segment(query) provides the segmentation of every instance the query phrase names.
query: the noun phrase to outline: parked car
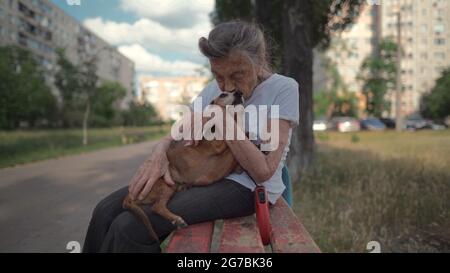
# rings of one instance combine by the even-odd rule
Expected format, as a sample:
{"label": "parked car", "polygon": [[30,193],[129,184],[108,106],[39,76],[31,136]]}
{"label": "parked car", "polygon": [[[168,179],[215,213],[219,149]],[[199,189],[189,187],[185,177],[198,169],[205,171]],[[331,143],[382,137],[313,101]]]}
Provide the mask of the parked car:
{"label": "parked car", "polygon": [[396,127],[396,123],[394,119],[388,118],[380,118],[380,121],[387,127],[385,128],[391,129],[395,129]]}
{"label": "parked car", "polygon": [[420,117],[408,117],[410,118],[406,118],[403,122],[404,122],[403,127],[408,130],[416,130],[427,129],[431,129],[431,122]]}
{"label": "parked car", "polygon": [[370,118],[362,120],[361,119],[360,126],[361,124],[361,129],[365,130],[374,131],[382,131],[386,130],[386,125],[378,119],[376,118]]}
{"label": "parked car", "polygon": [[431,125],[431,129],[436,130],[443,130],[447,129],[447,128],[446,124],[442,124],[436,123],[433,122]]}
{"label": "parked car", "polygon": [[320,119],[318,120],[314,120],[313,127],[313,131],[326,131],[328,128],[328,122],[324,119]]}
{"label": "parked car", "polygon": [[349,117],[335,117],[331,119],[329,128],[341,132],[349,132],[360,131],[360,123],[355,118]]}

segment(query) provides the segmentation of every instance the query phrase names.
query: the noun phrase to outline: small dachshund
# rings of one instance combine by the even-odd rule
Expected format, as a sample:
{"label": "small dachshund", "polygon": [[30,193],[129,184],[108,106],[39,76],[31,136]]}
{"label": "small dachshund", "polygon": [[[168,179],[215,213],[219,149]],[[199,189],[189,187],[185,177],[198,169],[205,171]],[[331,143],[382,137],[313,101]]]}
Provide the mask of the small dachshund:
{"label": "small dachshund", "polygon": [[[142,221],[148,230],[152,238],[159,242],[159,239],[154,230],[147,215],[144,211],[141,206],[146,205],[150,205],[153,212],[157,213],[179,228],[186,227],[187,223],[179,216],[174,214],[167,208],[167,204],[175,192],[181,191],[193,186],[203,186],[211,184],[222,179],[234,171],[243,172],[224,140],[209,140],[201,139],[197,146],[186,146],[184,141],[172,141],[166,153],[169,163],[169,172],[175,184],[174,186],[169,185],[161,178],[156,181],[147,196],[141,201],[133,201],[129,195],[123,200],[123,208],[130,210]],[[239,90],[232,93],[222,93],[210,103],[223,107],[230,105],[238,105],[243,104],[243,95]]]}

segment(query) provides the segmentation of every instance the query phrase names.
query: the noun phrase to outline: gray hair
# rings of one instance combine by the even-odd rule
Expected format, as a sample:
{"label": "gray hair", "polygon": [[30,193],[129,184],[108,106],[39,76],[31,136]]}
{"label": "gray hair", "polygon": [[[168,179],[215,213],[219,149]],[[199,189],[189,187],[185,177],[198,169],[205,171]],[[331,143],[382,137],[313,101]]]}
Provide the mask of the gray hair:
{"label": "gray hair", "polygon": [[208,38],[202,37],[199,40],[199,48],[203,55],[209,58],[219,58],[227,56],[232,50],[239,50],[248,55],[253,63],[269,71],[271,70],[269,63],[269,59],[265,37],[263,32],[256,24],[240,21],[230,21],[218,25],[209,33]]}

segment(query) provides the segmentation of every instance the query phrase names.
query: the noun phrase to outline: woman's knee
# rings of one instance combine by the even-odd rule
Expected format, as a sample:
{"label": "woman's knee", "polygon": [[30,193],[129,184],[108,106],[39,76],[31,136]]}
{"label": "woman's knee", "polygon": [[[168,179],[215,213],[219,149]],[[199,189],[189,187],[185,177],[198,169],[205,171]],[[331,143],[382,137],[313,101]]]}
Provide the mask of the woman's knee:
{"label": "woman's knee", "polygon": [[96,204],[92,213],[92,218],[104,217],[109,218],[115,218],[115,216],[123,211],[122,206],[122,202],[124,198],[127,193],[126,189],[123,188],[119,190],[102,199],[101,201]]}
{"label": "woman's knee", "polygon": [[113,221],[110,227],[110,231],[114,232],[115,236],[129,240],[142,245],[147,245],[155,243],[155,241],[150,235],[148,231],[142,222],[133,214],[131,212],[125,211],[116,217]]}

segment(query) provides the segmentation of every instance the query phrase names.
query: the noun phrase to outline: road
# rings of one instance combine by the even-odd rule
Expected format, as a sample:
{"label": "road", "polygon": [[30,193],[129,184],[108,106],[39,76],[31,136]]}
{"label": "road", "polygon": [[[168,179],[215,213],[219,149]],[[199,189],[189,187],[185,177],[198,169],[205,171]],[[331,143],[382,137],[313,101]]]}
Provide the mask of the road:
{"label": "road", "polygon": [[68,241],[78,241],[82,245],[91,213],[97,202],[113,191],[127,184],[141,163],[149,156],[153,142],[147,142],[138,144],[50,160],[0,170],[0,252],[69,252],[66,248]]}

